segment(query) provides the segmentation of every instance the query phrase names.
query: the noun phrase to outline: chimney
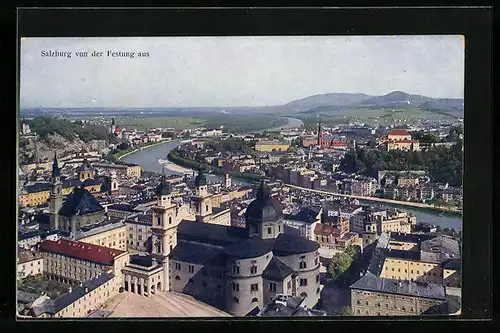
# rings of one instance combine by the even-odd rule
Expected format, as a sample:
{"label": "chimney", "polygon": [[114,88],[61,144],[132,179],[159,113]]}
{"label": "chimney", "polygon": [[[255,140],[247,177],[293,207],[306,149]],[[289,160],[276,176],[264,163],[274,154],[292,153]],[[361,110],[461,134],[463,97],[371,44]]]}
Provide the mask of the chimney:
{"label": "chimney", "polygon": [[84,289],[85,293],[88,293],[88,288],[86,285]]}

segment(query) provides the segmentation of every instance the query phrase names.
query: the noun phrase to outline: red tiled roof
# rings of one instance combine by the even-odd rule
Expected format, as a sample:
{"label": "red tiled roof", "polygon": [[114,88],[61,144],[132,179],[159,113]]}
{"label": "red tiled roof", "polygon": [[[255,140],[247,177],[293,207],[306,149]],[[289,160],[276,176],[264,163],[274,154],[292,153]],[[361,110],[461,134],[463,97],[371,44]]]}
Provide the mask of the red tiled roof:
{"label": "red tiled roof", "polygon": [[390,140],[387,142],[392,143],[416,143],[420,141],[416,140]]}
{"label": "red tiled roof", "polygon": [[408,131],[404,130],[392,130],[387,134],[390,135],[410,135]]}
{"label": "red tiled roof", "polygon": [[56,241],[46,240],[40,243],[39,251],[44,252],[56,253],[62,255],[82,260],[85,260],[106,265],[113,265],[114,258],[127,252],[119,250],[96,245],[62,239]]}

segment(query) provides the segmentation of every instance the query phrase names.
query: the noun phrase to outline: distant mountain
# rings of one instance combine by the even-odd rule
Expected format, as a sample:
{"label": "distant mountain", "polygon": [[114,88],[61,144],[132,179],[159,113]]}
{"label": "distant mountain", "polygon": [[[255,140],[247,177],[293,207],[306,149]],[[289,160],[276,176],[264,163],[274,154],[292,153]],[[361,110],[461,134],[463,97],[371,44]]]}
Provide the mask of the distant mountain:
{"label": "distant mountain", "polygon": [[364,94],[348,94],[338,93],[315,95],[291,102],[285,105],[289,111],[305,113],[312,113],[333,111],[345,109],[356,108],[418,108],[430,111],[437,111],[456,114],[463,114],[464,104],[462,99],[433,98],[420,95],[409,94],[401,91],[394,91],[390,93],[382,96],[371,96]]}
{"label": "distant mountain", "polygon": [[413,95],[400,91],[395,91],[385,95],[381,96],[377,96],[369,99],[364,100],[358,104],[358,106],[371,107],[416,107],[420,104],[433,101],[432,98],[419,95]]}
{"label": "distant mountain", "polygon": [[341,106],[346,106],[356,104],[364,100],[371,98],[372,96],[360,93],[329,93],[325,94],[320,94],[293,101],[286,104],[283,106],[294,111],[304,111],[319,107],[332,106],[338,107]]}

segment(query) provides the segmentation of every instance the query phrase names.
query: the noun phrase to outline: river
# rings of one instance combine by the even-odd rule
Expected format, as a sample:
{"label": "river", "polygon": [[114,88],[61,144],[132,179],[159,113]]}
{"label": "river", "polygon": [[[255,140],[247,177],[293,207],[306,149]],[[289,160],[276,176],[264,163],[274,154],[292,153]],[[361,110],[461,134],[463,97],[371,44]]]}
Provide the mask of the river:
{"label": "river", "polygon": [[[158,161],[161,159],[165,160],[169,152],[179,146],[180,142],[167,142],[162,144],[143,149],[122,158],[123,161],[140,165],[141,169],[161,173],[162,171],[162,166]],[[442,228],[453,228],[456,230],[462,230],[462,220],[461,216],[445,213],[441,216],[437,213],[433,211],[420,209],[415,209],[399,206],[398,208],[411,213],[416,216],[418,222],[425,222],[440,226]],[[274,128],[266,129],[269,131],[278,130],[282,128],[293,128],[298,127],[303,124],[301,120],[293,118],[288,118],[290,122],[278,128]],[[223,177],[217,175],[208,174],[206,179],[211,182],[223,182]],[[247,185],[248,182],[232,178],[232,183],[239,185]],[[166,169],[165,172],[168,175],[180,173]]]}

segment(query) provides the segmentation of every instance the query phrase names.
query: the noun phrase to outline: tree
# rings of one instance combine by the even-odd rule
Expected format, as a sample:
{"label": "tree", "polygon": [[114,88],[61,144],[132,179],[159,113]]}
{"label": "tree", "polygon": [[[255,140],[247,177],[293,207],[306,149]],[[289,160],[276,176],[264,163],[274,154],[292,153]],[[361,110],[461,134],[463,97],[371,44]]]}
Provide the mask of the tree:
{"label": "tree", "polygon": [[352,264],[353,260],[349,255],[344,252],[340,253],[336,253],[332,258],[327,271],[327,281],[331,282],[334,281],[341,282],[342,278],[341,279],[342,274],[346,272]]}

